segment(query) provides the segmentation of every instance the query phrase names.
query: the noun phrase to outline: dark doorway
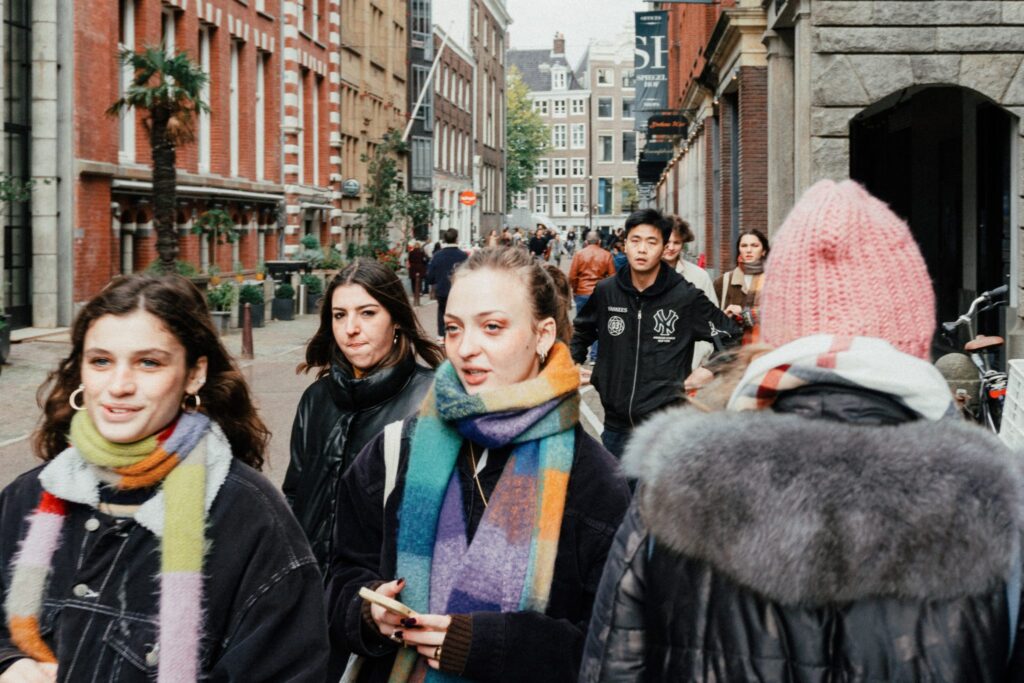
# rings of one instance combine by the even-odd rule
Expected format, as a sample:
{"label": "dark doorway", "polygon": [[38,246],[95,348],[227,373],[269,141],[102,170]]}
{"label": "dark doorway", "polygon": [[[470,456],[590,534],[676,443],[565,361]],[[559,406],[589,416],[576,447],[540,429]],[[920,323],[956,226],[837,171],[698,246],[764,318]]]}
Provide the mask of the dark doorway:
{"label": "dark doorway", "polygon": [[[1009,282],[1010,266],[1011,147],[1014,117],[975,91],[953,86],[920,86],[895,93],[862,112],[851,123],[851,175],[908,222],[926,260],[936,295],[938,321],[951,321],[964,311],[978,293]],[[1006,335],[1005,307],[981,317],[978,333]]]}
{"label": "dark doorway", "polygon": [[[27,0],[13,0],[6,3],[4,17],[5,100],[4,123],[5,148],[6,156],[3,169],[9,181],[20,184],[27,182],[31,176],[30,163],[31,116],[31,3]],[[32,262],[31,213],[29,201],[25,195],[8,202],[4,218],[3,244],[3,309],[9,316],[13,327],[29,326],[32,322],[31,300]]]}

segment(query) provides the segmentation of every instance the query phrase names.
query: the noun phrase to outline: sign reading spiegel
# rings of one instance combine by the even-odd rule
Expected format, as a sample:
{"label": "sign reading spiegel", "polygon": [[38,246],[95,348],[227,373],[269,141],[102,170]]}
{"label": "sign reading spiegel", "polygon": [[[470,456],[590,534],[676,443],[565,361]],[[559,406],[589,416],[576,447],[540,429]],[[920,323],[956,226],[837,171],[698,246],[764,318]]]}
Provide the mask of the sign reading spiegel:
{"label": "sign reading spiegel", "polygon": [[641,112],[663,110],[668,106],[668,44],[667,39],[668,13],[664,11],[648,11],[635,13],[635,86],[636,90],[635,109]]}

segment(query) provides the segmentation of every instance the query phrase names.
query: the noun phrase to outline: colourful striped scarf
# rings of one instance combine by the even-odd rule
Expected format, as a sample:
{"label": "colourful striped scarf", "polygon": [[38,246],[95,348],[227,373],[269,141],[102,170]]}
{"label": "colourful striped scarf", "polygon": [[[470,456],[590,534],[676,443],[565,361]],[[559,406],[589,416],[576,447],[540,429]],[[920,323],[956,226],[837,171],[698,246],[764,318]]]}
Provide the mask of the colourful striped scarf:
{"label": "colourful striped scarf", "polygon": [[[450,362],[437,369],[435,384],[422,405],[414,428],[403,497],[398,511],[397,575],[407,578],[402,600],[416,611],[463,613],[477,609],[496,611],[530,610],[544,612],[548,602],[574,449],[574,431],[579,412],[579,376],[564,343],[555,345],[540,376],[515,385],[473,395],[467,394]],[[489,448],[515,445],[471,544],[466,547],[466,532],[456,462],[464,438]],[[389,682],[404,683],[409,680],[456,681],[460,678],[429,669],[413,648],[398,651]]]}
{"label": "colourful striped scarf", "polygon": [[[132,444],[111,444],[99,434],[85,411],[76,413],[71,425],[71,448],[87,463],[120,476],[113,485],[121,489],[145,488],[163,481],[165,521],[161,547],[159,634],[159,682],[176,683],[197,680],[199,673],[199,650],[202,622],[202,576],[204,548],[206,467],[202,450],[193,457],[187,458],[209,430],[210,420],[202,414],[182,414],[176,424],[162,433]],[[67,511],[66,502],[44,490],[39,504],[28,520],[28,529],[19,553],[15,556],[10,588],[6,597],[5,606],[11,639],[26,655],[40,662],[58,663],[54,653],[40,635],[39,620],[46,584]]]}

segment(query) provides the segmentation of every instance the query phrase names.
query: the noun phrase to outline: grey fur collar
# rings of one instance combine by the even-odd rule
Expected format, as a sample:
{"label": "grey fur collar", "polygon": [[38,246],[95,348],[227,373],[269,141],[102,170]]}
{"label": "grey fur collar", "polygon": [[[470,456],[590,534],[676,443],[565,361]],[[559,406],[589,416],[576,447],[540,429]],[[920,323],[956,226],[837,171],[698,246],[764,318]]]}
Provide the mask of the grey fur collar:
{"label": "grey fur collar", "polygon": [[734,580],[782,604],[820,605],[876,597],[947,599],[989,591],[1008,575],[1013,551],[1024,520],[1020,457],[983,430],[958,421],[922,421],[891,427],[866,427],[767,412],[702,414],[689,409],[675,409],[655,417],[636,431],[622,462],[627,473],[645,484],[640,502],[644,521],[660,542],[687,556],[705,561]]}

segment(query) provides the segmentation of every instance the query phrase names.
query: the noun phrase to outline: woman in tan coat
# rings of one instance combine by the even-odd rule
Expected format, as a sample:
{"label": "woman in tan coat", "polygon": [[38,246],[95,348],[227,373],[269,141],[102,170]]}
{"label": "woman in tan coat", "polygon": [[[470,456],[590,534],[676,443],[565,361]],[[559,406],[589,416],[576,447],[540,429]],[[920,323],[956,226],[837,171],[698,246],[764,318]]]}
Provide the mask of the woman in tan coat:
{"label": "woman in tan coat", "polygon": [[715,290],[718,295],[720,308],[728,315],[736,319],[742,324],[744,329],[743,344],[757,343],[759,336],[759,321],[760,295],[764,278],[764,263],[770,251],[769,240],[763,232],[757,229],[746,229],[740,233],[737,243],[737,267],[720,275],[715,282]]}

